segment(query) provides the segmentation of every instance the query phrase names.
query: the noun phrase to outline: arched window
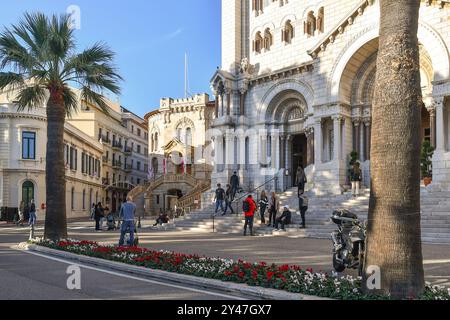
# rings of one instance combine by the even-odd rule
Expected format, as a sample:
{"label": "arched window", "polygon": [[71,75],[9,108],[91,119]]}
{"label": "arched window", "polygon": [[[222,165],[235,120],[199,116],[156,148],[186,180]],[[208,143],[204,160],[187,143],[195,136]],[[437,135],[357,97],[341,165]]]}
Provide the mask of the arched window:
{"label": "arched window", "polygon": [[255,40],[253,42],[253,51],[257,53],[261,53],[261,50],[263,46],[263,39],[261,35],[261,32],[257,32],[255,38]]}
{"label": "arched window", "polygon": [[22,200],[24,203],[24,205],[30,205],[32,199],[33,201],[34,199],[34,184],[30,181],[25,181],[22,186]]}
{"label": "arched window", "polygon": [[179,128],[177,130],[177,139],[181,141],[181,134],[182,130],[183,129]]}
{"label": "arched window", "polygon": [[289,44],[292,40],[294,37],[294,28],[290,20],[286,21],[283,31],[282,29],[282,41]]}
{"label": "arched window", "polygon": [[99,201],[98,195],[98,191],[96,191],[96,195],[95,199],[96,199],[95,203],[97,204]]}
{"label": "arched window", "polygon": [[271,33],[269,28],[267,28],[264,33],[264,48],[265,50],[269,50],[273,43],[273,37]]}
{"label": "arched window", "polygon": [[188,146],[192,146],[192,130],[191,128],[187,128],[186,131],[185,137],[186,136],[185,140],[185,144]]}
{"label": "arched window", "polygon": [[72,187],[71,192],[71,209],[74,210],[75,210],[75,189],[76,188]]}
{"label": "arched window", "polygon": [[310,11],[307,16],[306,20],[304,23],[304,33],[308,35],[309,36],[314,36],[314,33],[317,25],[316,18],[313,11]]}
{"label": "arched window", "polygon": [[154,141],[154,134],[151,134],[151,151],[154,151],[155,150]]}
{"label": "arched window", "polygon": [[319,10],[317,20],[317,29],[319,33],[323,33],[324,31],[324,7],[321,7]]}
{"label": "arched window", "polygon": [[158,151],[159,146],[158,145],[158,133],[156,132],[154,136],[154,150],[155,152]]}

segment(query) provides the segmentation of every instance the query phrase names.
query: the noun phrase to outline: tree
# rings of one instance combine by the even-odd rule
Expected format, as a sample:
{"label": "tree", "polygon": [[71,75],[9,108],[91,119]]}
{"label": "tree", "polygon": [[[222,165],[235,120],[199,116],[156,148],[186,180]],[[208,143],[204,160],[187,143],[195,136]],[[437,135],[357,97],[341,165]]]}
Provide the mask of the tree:
{"label": "tree", "polygon": [[108,108],[106,101],[99,92],[105,89],[116,94],[120,93],[119,83],[121,79],[113,64],[114,54],[104,43],[97,43],[79,54],[75,52],[76,47],[74,33],[70,26],[70,17],[66,15],[48,17],[41,13],[26,14],[23,19],[17,24],[3,30],[0,36],[0,82],[0,90],[7,89],[17,93],[16,98],[19,110],[32,109],[38,106],[46,105],[47,121],[46,178],[46,197],[47,205],[44,238],[54,240],[59,240],[67,237],[64,143],[63,139],[65,118],[70,116],[78,111],[79,103],[77,94],[73,87],[79,89],[80,96],[83,101],[96,105],[106,112]]}
{"label": "tree", "polygon": [[371,164],[372,184],[369,211],[368,235],[365,267],[378,266],[381,272],[381,292],[389,294],[394,298],[403,299],[420,295],[424,289],[424,278],[420,220],[420,129],[422,96],[420,82],[420,70],[418,36],[419,0],[380,0],[381,14],[379,47],[372,119],[373,133],[372,137]]}

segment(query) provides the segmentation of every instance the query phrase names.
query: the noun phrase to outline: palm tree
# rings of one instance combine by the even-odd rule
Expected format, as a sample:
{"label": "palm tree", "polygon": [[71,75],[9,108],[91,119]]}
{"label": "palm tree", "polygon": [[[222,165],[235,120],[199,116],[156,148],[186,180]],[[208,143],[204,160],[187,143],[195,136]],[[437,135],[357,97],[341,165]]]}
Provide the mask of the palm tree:
{"label": "palm tree", "polygon": [[70,17],[66,15],[48,17],[41,13],[26,14],[23,19],[17,24],[3,30],[0,36],[0,72],[0,91],[7,89],[17,93],[17,104],[19,110],[32,109],[38,106],[46,105],[47,121],[46,178],[46,197],[47,205],[44,238],[54,240],[67,238],[66,204],[64,150],[64,142],[63,138],[65,118],[77,112],[79,104],[77,93],[71,88],[76,87],[79,91],[82,100],[95,105],[107,112],[108,108],[105,100],[98,92],[104,89],[116,94],[121,92],[118,84],[121,79],[113,65],[114,53],[104,44],[98,43],[80,53],[75,52],[76,47],[74,33],[70,25]]}
{"label": "palm tree", "polygon": [[378,266],[381,272],[381,292],[390,294],[394,298],[416,297],[424,291],[424,279],[420,217],[420,129],[422,96],[420,81],[420,69],[418,35],[417,37],[420,0],[380,0],[381,12],[381,20],[376,82],[373,103],[372,125],[373,129],[371,157],[371,167],[372,181],[369,214],[368,236],[365,267]]}

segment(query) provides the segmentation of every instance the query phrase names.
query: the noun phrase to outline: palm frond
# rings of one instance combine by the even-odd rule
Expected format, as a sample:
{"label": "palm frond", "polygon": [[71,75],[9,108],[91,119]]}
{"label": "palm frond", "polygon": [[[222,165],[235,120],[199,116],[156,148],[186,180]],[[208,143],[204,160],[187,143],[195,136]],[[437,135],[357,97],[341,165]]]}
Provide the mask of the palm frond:
{"label": "palm frond", "polygon": [[87,86],[83,86],[81,90],[81,99],[87,102],[99,107],[104,113],[108,114],[109,112],[109,107],[106,99],[103,95],[99,94],[91,89],[91,88]]}
{"label": "palm frond", "polygon": [[70,28],[70,15],[64,14],[60,16],[53,15],[50,23],[49,38],[49,46],[51,53],[53,57],[61,60],[65,58],[70,52],[74,45],[73,29]]}
{"label": "palm frond", "polygon": [[10,30],[6,29],[0,36],[0,69],[4,69],[7,67],[15,71],[25,72],[36,66],[36,61],[33,57],[21,43],[16,39],[14,35]]}
{"label": "palm frond", "polygon": [[79,106],[77,96],[73,90],[69,87],[68,86],[64,86],[63,91],[63,97],[66,113],[67,116],[70,117],[78,112],[79,108]]}
{"label": "palm frond", "polygon": [[26,109],[30,110],[37,107],[41,107],[46,104],[47,96],[47,90],[39,85],[34,85],[22,89],[18,91],[17,99],[18,111],[22,111]]}
{"label": "palm frond", "polygon": [[22,75],[17,73],[11,72],[0,72],[0,91],[1,91],[5,89],[10,89],[13,91],[25,85],[25,81]]}

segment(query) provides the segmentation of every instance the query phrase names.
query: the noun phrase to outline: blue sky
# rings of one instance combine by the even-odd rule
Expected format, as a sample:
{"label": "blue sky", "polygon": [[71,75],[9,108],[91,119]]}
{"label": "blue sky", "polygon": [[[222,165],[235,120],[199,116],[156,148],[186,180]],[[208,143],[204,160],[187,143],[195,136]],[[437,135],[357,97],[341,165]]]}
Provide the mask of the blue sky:
{"label": "blue sky", "polygon": [[189,85],[191,94],[205,92],[210,93],[209,81],[220,62],[220,27],[220,0],[126,0],[15,0],[13,1],[2,1],[2,8],[0,12],[0,29],[18,21],[25,11],[41,11],[47,13],[64,13],[70,5],[78,5],[81,10],[81,29],[76,31],[76,35],[80,50],[99,41],[105,41],[117,54],[116,63],[124,79],[122,95],[120,99],[121,104],[140,116],[159,107],[160,97],[172,97],[176,98],[184,96],[184,55],[187,51],[189,58]]}

